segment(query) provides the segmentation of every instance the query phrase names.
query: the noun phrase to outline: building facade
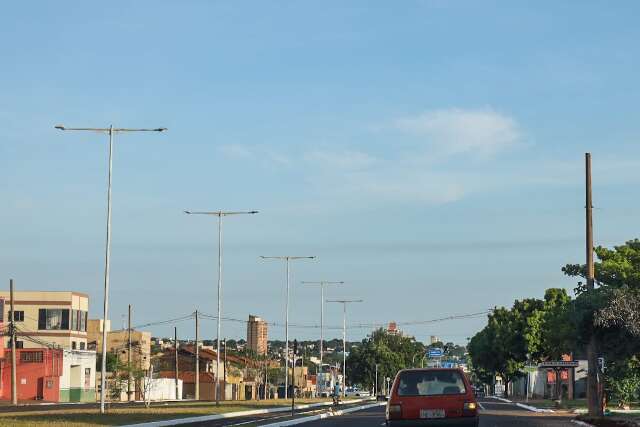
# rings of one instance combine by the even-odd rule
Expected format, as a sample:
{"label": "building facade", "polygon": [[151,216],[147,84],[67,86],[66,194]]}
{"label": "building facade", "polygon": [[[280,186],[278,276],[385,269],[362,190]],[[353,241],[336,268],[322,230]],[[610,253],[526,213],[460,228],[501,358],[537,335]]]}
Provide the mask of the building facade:
{"label": "building facade", "polygon": [[[131,360],[134,367],[139,369],[148,370],[150,366],[151,352],[151,336],[150,332],[131,330]],[[110,322],[107,322],[107,350],[108,352],[117,354],[120,362],[126,364],[128,361],[129,343],[129,332],[125,330],[109,331]],[[103,323],[101,319],[90,319],[88,322],[88,341],[90,348],[94,348],[99,355],[102,351],[102,327]]]}
{"label": "building facade", "polygon": [[[65,349],[87,350],[87,327],[89,300],[87,294],[69,291],[18,291],[13,293],[15,310],[14,319],[17,331],[16,348],[40,348],[47,345]],[[10,298],[8,291],[0,291],[0,299],[4,299],[4,307],[1,320],[7,324],[10,320]],[[6,349],[9,345],[9,336],[3,336],[3,345]]]}
{"label": "building facade", "polygon": [[250,315],[247,325],[247,347],[259,355],[264,355],[267,353],[268,331],[268,325],[264,320],[256,316]]}
{"label": "building facade", "polygon": [[63,365],[60,379],[59,402],[94,402],[96,399],[96,352],[91,350],[63,350]]}
{"label": "building facade", "polygon": [[[63,370],[63,351],[59,349],[38,348],[40,349],[16,349],[16,385],[17,397],[19,401],[39,401],[58,402],[60,395],[60,380]],[[2,371],[0,385],[0,397],[4,400],[11,400],[11,350],[6,350],[5,358],[2,362]]]}

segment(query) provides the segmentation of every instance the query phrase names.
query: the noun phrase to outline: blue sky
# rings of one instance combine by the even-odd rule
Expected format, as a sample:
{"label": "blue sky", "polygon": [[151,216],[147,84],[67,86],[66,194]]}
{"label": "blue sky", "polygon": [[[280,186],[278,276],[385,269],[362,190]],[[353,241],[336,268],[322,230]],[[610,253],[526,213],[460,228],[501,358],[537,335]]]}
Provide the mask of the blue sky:
{"label": "blue sky", "polygon": [[[107,140],[100,134],[66,134],[52,129],[58,123],[74,126],[169,127],[165,134],[117,136],[114,155],[111,319],[119,327],[129,302],[134,306],[134,325],[180,316],[196,310],[215,312],[216,232],[214,219],[184,216],[183,209],[259,209],[259,216],[230,218],[225,224],[224,313],[242,319],[253,313],[275,322],[283,321],[284,265],[258,260],[259,255],[317,255],[319,260],[294,264],[291,322],[318,323],[318,289],[301,287],[300,280],[344,280],[346,284],[327,293],[329,297],[363,298],[365,303],[349,308],[350,323],[406,322],[477,312],[524,297],[541,296],[548,286],[574,287],[559,271],[563,263],[583,261],[583,154],[594,153],[595,242],[609,246],[637,236],[640,137],[638,71],[640,64],[638,2],[479,2],[428,1],[118,2],[101,5],[77,1],[49,3],[22,2],[5,5],[0,20],[0,126],[0,190],[4,207],[0,212],[0,277],[14,278],[19,289],[77,290],[90,294],[92,318],[101,315]],[[422,341],[433,334],[462,343],[485,323],[481,318],[404,327]],[[224,336],[244,336],[242,323],[224,323]],[[327,324],[341,324],[340,308],[327,306]],[[317,330],[292,329],[294,337],[314,338]],[[192,324],[180,323],[179,334],[191,335]],[[348,337],[360,339],[368,329],[354,329]],[[215,334],[212,321],[203,326],[206,337]],[[169,326],[151,329],[156,334],[171,335]],[[269,335],[281,339],[284,330],[275,326]]]}

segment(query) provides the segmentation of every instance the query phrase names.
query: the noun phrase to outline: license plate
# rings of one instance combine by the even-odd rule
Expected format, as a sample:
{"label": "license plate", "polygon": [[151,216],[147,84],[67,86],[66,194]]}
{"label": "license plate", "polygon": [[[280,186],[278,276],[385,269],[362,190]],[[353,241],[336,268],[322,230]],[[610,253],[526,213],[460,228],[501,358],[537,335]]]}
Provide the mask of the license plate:
{"label": "license plate", "polygon": [[423,409],[421,410],[420,411],[420,418],[427,419],[445,418],[445,410],[443,409]]}

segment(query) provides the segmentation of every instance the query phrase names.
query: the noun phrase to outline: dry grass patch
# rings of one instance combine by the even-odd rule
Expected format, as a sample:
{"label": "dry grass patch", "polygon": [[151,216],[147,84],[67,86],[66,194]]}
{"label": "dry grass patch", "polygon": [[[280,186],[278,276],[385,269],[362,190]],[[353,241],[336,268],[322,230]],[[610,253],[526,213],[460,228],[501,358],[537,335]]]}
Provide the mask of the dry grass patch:
{"label": "dry grass patch", "polygon": [[[102,415],[97,408],[85,409],[66,408],[62,409],[52,408],[44,410],[40,407],[34,407],[34,411],[22,412],[8,412],[0,413],[0,426],[42,426],[46,425],[52,427],[99,426],[122,425],[187,417],[211,415],[221,413],[242,411],[289,405],[291,400],[277,399],[279,400],[239,402],[222,402],[218,408],[214,402],[186,402],[165,404],[161,403],[153,403],[149,409],[142,406],[125,406],[117,404],[111,406],[106,414]],[[317,403],[328,400],[326,399],[298,399],[295,404]]]}

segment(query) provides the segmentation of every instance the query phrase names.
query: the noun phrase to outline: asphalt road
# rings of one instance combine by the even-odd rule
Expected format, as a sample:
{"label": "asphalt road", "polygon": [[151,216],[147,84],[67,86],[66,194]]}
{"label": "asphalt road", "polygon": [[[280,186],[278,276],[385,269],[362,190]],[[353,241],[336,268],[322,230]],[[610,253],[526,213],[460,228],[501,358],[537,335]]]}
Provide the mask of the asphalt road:
{"label": "asphalt road", "polygon": [[[482,407],[480,419],[480,427],[510,427],[514,426],[533,427],[574,427],[569,416],[563,416],[554,414],[536,413],[523,409],[513,404],[505,403],[492,399],[484,399],[480,401]],[[303,426],[314,427],[324,426],[361,427],[384,426],[385,422],[384,407],[378,407],[341,416],[302,424]]]}

